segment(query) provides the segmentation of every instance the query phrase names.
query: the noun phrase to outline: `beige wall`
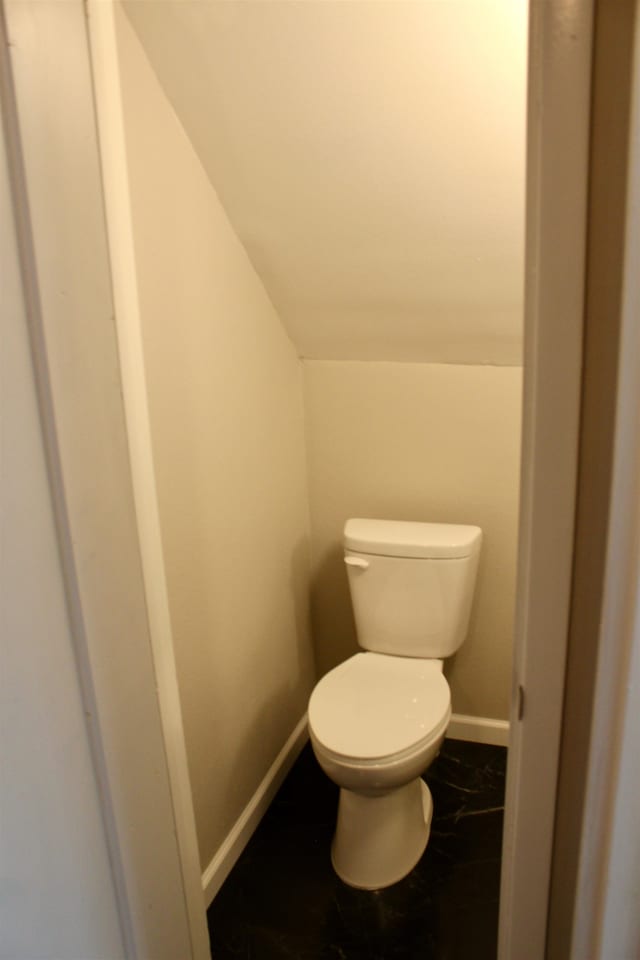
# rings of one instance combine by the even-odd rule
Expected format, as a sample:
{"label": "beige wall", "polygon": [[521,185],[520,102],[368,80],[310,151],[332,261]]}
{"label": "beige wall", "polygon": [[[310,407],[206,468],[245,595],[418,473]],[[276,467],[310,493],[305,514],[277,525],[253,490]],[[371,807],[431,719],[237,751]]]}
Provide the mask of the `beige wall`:
{"label": "beige wall", "polygon": [[[524,181],[527,5],[504,0],[452,0],[444,4],[415,2],[307,3],[184,4],[178,0],[155,4],[124,0],[125,10],[222,201],[230,219],[305,361],[308,413],[307,421],[315,566],[314,625],[318,664],[325,669],[353,649],[353,628],[344,579],[325,553],[338,544],[343,516],[357,512],[463,519],[482,524],[487,533],[476,615],[470,640],[451,666],[456,710],[495,717],[507,716],[514,575],[519,434],[519,389],[523,320]],[[353,408],[361,418],[370,408],[385,426],[385,443],[376,445],[378,425],[360,436]],[[355,392],[349,409],[335,408],[336,394]],[[448,398],[442,422],[430,413],[441,410],[440,382]],[[399,447],[403,465],[396,471],[391,455]]]}
{"label": "beige wall", "polygon": [[313,553],[312,596],[314,639],[320,672],[324,672],[356,650],[355,635],[341,553],[341,531],[346,517],[357,516],[479,524],[485,533],[469,637],[455,658],[446,665],[456,712],[495,718],[508,718],[515,576],[519,466],[521,369],[508,367],[306,361],[304,365]]}
{"label": "beige wall", "polygon": [[126,0],[125,8],[236,229],[302,356],[310,358],[512,364],[521,362],[527,3],[520,0],[360,0],[352,3],[247,1],[233,3]]}
{"label": "beige wall", "polygon": [[308,626],[309,548],[301,371],[299,360],[184,131],[164,95],[125,16],[116,11],[137,268],[158,497],[178,673],[202,865],[208,863],[304,711],[313,679],[313,662]]}
{"label": "beige wall", "polygon": [[[185,38],[180,31],[199,16],[222,16],[230,43],[247,44],[240,7],[196,12],[180,4],[126,4],[164,85],[162,89],[127,18],[118,12],[134,227],[154,451],[167,576],[202,862],[206,865],[305,707],[313,673],[307,618],[309,549],[304,451],[306,439],[313,541],[312,597],[315,655],[322,672],[355,650],[354,630],[340,554],[341,529],[346,517],[354,514],[480,524],[486,535],[469,640],[448,667],[456,712],[500,718],[508,716],[518,485],[521,370],[515,367],[372,361],[371,357],[440,357],[433,336],[451,338],[443,356],[508,363],[519,357],[521,330],[522,139],[515,102],[521,94],[518,52],[508,61],[517,75],[510,110],[509,182],[503,218],[492,205],[492,223],[500,225],[499,255],[487,254],[485,230],[466,223],[470,239],[477,234],[482,251],[468,270],[453,285],[476,311],[473,330],[443,321],[458,310],[456,298],[428,287],[443,308],[434,311],[417,298],[411,309],[411,335],[402,348],[396,338],[404,306],[369,283],[366,296],[392,311],[372,324],[350,293],[338,292],[360,327],[346,353],[370,362],[305,360],[306,434],[303,416],[301,366],[271,303],[206,174],[223,176],[194,129],[189,129],[206,171],[166,97],[179,106],[181,119],[206,116],[209,133],[231,143],[216,97],[237,86],[209,79],[199,87],[204,99],[180,104],[161,64],[179,65],[183,40],[197,67],[208,20]],[[256,177],[270,167],[268,145],[261,144],[259,164],[243,185],[243,202],[262,207]],[[302,16],[295,29],[307,30],[304,11],[252,8],[274,43],[269,16]],[[321,338],[331,328],[311,296],[307,303],[309,323]],[[401,243],[404,258],[409,247],[425,265],[430,253],[419,237],[406,233]],[[342,334],[336,327],[320,353],[335,355]],[[282,121],[263,119],[252,132],[289,129]],[[330,273],[313,269],[314,282],[335,291]],[[371,263],[357,266],[356,276],[379,277]],[[303,277],[293,260],[285,271],[293,284]],[[237,151],[241,170],[253,153],[244,146]],[[301,176],[309,165],[297,159],[288,170]],[[335,23],[327,19],[322,42],[329,42]],[[320,238],[323,251],[334,250],[329,234]],[[307,353],[305,335],[298,335],[297,352]],[[366,4],[367,16],[379,16],[378,6]],[[504,329],[499,326],[507,301],[509,320]],[[295,249],[312,251],[311,236]],[[397,198],[389,205],[396,211],[408,206]],[[487,145],[487,171],[496,158]],[[218,60],[207,56],[207,70],[217,68]],[[313,143],[314,156],[324,156],[322,145]],[[487,196],[477,183],[469,195]],[[305,192],[294,176],[296,198]],[[337,252],[340,263],[348,266],[350,257]],[[332,324],[343,308],[335,301]]]}

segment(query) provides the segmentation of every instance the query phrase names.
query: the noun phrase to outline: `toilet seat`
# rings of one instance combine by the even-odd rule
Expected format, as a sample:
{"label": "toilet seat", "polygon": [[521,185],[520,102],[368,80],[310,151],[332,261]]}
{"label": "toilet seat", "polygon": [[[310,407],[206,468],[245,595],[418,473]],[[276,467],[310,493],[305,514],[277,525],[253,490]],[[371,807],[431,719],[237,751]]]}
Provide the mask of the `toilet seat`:
{"label": "toilet seat", "polygon": [[450,718],[450,691],[439,661],[393,656],[368,652],[357,654],[330,672],[317,684],[309,703],[309,726],[313,738],[326,753],[336,759],[364,765],[399,760],[420,750],[431,741],[443,735]]}

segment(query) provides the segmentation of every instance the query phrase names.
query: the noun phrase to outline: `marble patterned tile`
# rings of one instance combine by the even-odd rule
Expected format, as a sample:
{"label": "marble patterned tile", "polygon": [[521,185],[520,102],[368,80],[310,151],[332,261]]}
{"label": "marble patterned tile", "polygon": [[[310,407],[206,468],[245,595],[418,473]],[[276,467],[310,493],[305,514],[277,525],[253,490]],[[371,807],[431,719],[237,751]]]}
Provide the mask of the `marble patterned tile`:
{"label": "marble patterned tile", "polygon": [[407,878],[384,890],[372,892],[354,890],[341,882],[331,868],[329,850],[335,822],[338,789],[319,769],[310,747],[306,747],[208,912],[213,960],[289,960],[470,960],[495,960],[506,755],[504,748],[447,740],[440,755],[425,775],[435,800],[431,839],[421,861]]}

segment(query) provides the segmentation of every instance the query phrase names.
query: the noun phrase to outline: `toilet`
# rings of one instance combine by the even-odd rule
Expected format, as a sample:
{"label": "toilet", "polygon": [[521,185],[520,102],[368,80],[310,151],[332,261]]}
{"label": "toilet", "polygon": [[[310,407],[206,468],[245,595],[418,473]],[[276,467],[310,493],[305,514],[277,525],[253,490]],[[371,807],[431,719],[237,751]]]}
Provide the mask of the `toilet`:
{"label": "toilet", "polygon": [[476,526],[349,518],[344,528],[344,552],[359,646],[363,649],[325,675],[314,688],[309,704],[309,730],[313,750],[322,769],[340,788],[337,822],[331,853],[334,870],[345,883],[361,889],[379,889],[399,881],[413,869],[427,846],[433,807],[430,791],[421,776],[439,752],[451,715],[450,690],[443,673],[443,658],[453,655],[466,637],[483,532]]}

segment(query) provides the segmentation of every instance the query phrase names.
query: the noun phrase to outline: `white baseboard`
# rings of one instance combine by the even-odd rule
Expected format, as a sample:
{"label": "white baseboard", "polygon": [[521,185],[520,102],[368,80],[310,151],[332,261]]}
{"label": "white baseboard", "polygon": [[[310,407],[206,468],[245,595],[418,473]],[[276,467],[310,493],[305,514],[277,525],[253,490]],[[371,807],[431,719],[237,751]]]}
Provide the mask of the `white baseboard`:
{"label": "white baseboard", "polygon": [[305,713],[279,753],[252,797],[220,847],[202,874],[202,884],[206,907],[208,908],[245,847],[308,738],[307,717]]}
{"label": "white baseboard", "polygon": [[453,714],[446,734],[448,738],[501,746],[508,746],[509,740],[509,721],[478,717],[457,714]]}

